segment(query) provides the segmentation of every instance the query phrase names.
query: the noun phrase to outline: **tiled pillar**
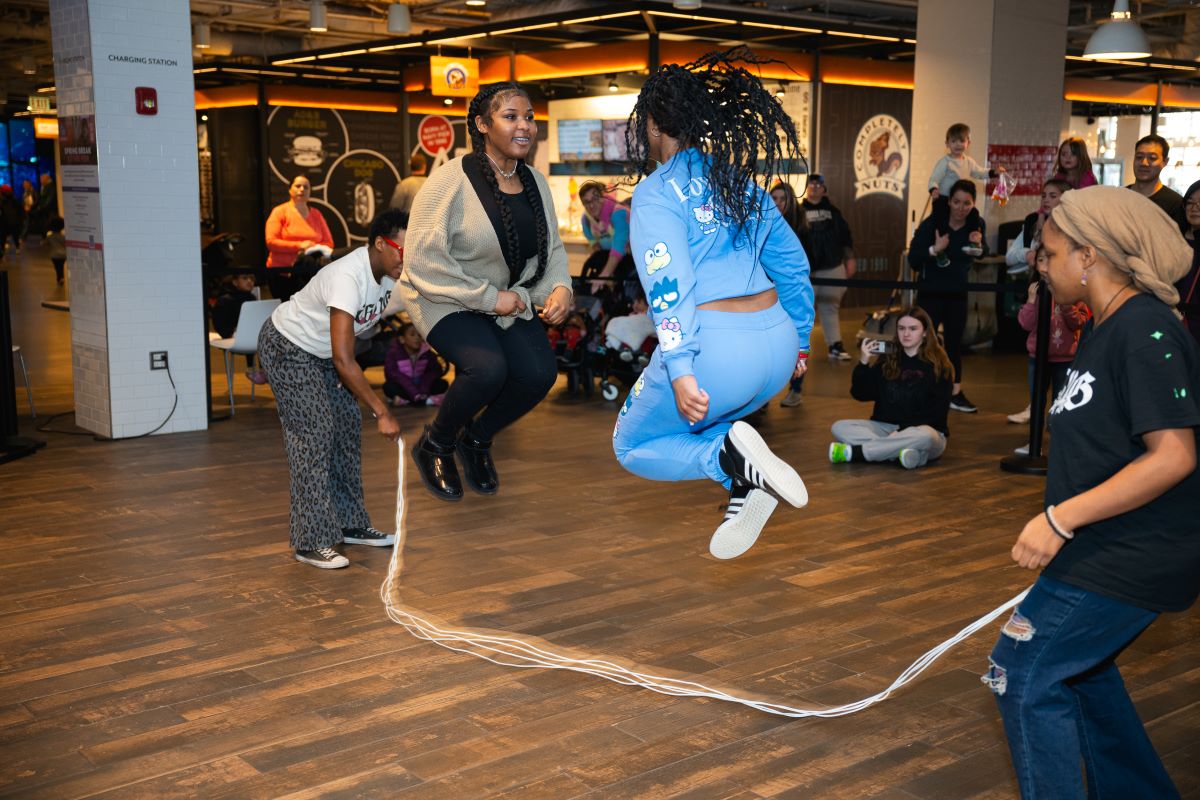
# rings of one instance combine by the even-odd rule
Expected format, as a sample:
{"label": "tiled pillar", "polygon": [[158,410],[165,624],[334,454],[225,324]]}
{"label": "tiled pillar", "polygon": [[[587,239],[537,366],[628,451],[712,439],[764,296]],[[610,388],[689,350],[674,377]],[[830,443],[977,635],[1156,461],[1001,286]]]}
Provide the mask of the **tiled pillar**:
{"label": "tiled pillar", "polygon": [[[918,16],[912,123],[912,165],[909,215],[919,218],[926,201],[926,184],[935,162],[945,154],[945,130],[958,121],[970,125],[972,138],[969,154],[982,164],[987,162],[989,144],[1013,146],[1050,147],[1058,145],[1062,124],[1064,65],[1068,0],[971,0],[921,0]],[[998,223],[1024,217],[1040,203],[1040,185],[1034,194],[1018,196],[1001,209],[984,197],[984,184],[980,182],[978,204],[988,221],[989,238],[993,241]],[[1041,181],[1035,176],[1028,185]]]}
{"label": "tiled pillar", "polygon": [[[124,438],[149,432],[170,416],[160,434],[206,428],[202,281],[200,263],[197,156],[189,8],[186,2],[155,0],[50,0],[60,125],[61,175],[68,246],[76,423],[101,435]],[[158,94],[154,116],[135,113],[136,87],[151,87]],[[169,370],[150,370],[150,351],[167,351]]]}

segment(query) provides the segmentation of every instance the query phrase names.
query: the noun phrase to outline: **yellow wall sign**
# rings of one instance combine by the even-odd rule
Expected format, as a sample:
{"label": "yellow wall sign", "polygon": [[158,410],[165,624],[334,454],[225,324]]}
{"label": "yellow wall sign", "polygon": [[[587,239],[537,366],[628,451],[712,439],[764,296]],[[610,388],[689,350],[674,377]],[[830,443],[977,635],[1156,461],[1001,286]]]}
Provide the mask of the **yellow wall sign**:
{"label": "yellow wall sign", "polygon": [[430,56],[431,78],[431,93],[436,96],[465,97],[472,97],[479,91],[479,59]]}

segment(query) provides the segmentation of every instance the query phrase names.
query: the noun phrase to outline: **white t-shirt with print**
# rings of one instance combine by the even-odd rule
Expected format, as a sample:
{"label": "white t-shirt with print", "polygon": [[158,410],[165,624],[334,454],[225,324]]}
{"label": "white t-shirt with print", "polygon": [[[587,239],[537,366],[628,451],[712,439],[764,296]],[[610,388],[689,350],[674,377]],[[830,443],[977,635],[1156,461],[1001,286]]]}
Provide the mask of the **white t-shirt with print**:
{"label": "white t-shirt with print", "polygon": [[287,339],[312,355],[327,359],[332,357],[329,309],[335,308],[349,313],[353,318],[354,335],[358,336],[376,325],[384,314],[395,284],[391,278],[384,276],[378,284],[374,279],[369,262],[368,248],[363,246],[322,268],[306,286],[273,312],[271,319],[278,331]]}

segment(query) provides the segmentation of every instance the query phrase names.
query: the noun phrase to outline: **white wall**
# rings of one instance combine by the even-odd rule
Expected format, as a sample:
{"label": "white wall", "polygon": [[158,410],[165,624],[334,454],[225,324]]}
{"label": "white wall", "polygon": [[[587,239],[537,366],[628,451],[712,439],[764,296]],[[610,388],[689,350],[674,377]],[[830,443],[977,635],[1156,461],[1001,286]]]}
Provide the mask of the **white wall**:
{"label": "white wall", "polygon": [[[75,250],[70,251],[72,314],[77,373],[75,377],[77,414],[97,431],[119,438],[143,434],[161,423],[171,410],[174,394],[166,371],[150,371],[149,351],[166,350],[179,402],[163,433],[206,428],[203,307],[199,236],[198,179],[190,18],[187,3],[164,3],[159,0],[86,0],[87,30],[71,29],[78,38],[90,37],[103,245],[102,274],[79,274]],[[82,0],[53,0],[51,8],[58,60],[59,26],[69,26]],[[134,89],[140,85],[157,89],[158,112],[154,117],[135,114]],[[102,356],[107,362],[107,382],[80,367],[85,360],[95,363]],[[97,299],[103,298],[103,330],[99,329]],[[102,397],[108,392],[107,425]]]}

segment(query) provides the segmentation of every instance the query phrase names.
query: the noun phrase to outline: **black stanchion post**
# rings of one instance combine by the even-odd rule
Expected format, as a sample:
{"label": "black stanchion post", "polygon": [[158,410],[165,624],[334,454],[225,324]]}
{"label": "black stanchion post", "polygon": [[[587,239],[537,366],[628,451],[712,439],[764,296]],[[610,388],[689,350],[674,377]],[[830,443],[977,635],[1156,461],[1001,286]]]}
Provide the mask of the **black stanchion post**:
{"label": "black stanchion post", "polygon": [[1048,377],[1048,350],[1051,314],[1054,302],[1045,283],[1039,281],[1037,291],[1038,312],[1036,325],[1034,378],[1030,409],[1030,427],[1029,450],[1027,456],[1011,455],[1001,459],[1000,468],[1006,471],[1023,474],[1045,475],[1047,471],[1047,460],[1042,455],[1042,450],[1045,414],[1045,399]]}
{"label": "black stanchion post", "polygon": [[0,373],[0,447],[0,464],[30,455],[38,449],[45,446],[46,442],[18,435],[18,417],[16,405],[16,383],[14,378],[10,302],[7,271],[0,271]]}

